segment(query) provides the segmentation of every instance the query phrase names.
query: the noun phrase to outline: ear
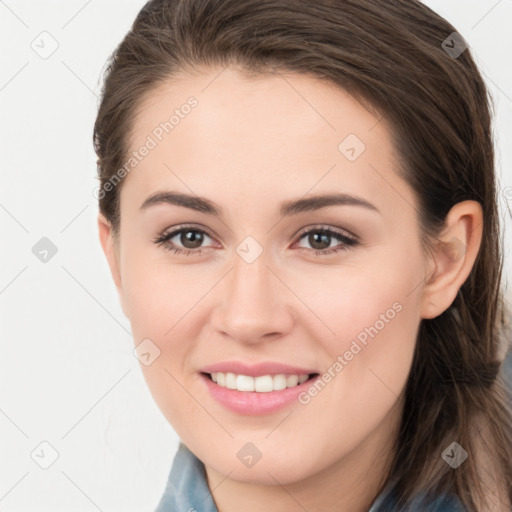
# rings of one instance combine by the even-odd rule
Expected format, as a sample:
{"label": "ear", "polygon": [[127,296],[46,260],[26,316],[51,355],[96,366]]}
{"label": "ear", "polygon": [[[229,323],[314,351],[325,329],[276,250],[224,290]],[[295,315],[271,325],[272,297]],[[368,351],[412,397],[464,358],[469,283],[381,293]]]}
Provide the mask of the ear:
{"label": "ear", "polygon": [[481,206],[478,202],[469,200],[457,204],[451,209],[446,218],[446,225],[435,246],[432,255],[429,260],[426,283],[423,289],[421,313],[421,318],[430,319],[438,316],[448,309],[453,302],[460,288],[469,276],[479,251],[482,237],[483,221],[483,215]]}
{"label": "ear", "polygon": [[123,293],[118,253],[118,247],[116,247],[116,243],[111,224],[105,217],[103,214],[99,213],[98,218],[98,224],[100,241],[110,269],[111,274],[119,295],[123,312],[127,316],[123,297]]}

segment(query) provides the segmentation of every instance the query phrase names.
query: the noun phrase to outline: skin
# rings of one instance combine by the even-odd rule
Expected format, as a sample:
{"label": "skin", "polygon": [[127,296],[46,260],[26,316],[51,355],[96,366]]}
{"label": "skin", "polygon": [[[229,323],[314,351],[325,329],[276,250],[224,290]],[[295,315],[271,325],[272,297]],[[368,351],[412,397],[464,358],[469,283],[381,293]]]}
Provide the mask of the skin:
{"label": "skin", "polygon": [[[411,365],[420,320],[437,316],[449,307],[474,264],[481,239],[482,212],[478,203],[467,201],[454,206],[447,218],[447,225],[433,254],[423,251],[416,211],[418,202],[411,187],[394,171],[397,166],[386,120],[380,121],[343,90],[304,75],[247,76],[231,66],[184,74],[152,91],[138,110],[130,139],[132,151],[140,147],[158,124],[193,95],[199,103],[126,177],[120,193],[121,228],[117,238],[101,213],[98,221],[100,237],[124,311],[131,323],[135,346],[148,337],[162,352],[150,366],[140,365],[154,399],[181,439],[204,462],[209,485],[219,511],[352,511],[367,510],[385,480],[402,408],[401,401]],[[212,398],[197,372],[205,365],[228,360],[249,362],[276,361],[326,371],[366,327],[373,325],[396,302],[403,308],[307,405],[295,403],[277,412],[257,417],[230,412]],[[336,191],[360,197],[374,205],[379,211],[352,205],[334,205],[288,217],[279,216],[281,202]],[[154,242],[155,237],[185,223],[213,232],[214,237],[204,236],[201,254],[179,255]],[[206,197],[224,210],[221,218],[180,206],[161,203],[139,211],[143,202],[150,194],[170,190]],[[299,229],[321,225],[357,237],[360,243],[333,254],[315,255],[315,249],[344,245],[334,235],[322,245],[307,236],[298,239]],[[367,148],[355,161],[349,161],[337,148],[348,134],[356,134]],[[250,265],[235,250],[250,235],[264,250]],[[254,466],[248,469],[235,455],[249,441],[263,454]],[[177,247],[196,249],[177,235],[172,239]],[[448,246],[454,238],[459,241],[456,252]]]}

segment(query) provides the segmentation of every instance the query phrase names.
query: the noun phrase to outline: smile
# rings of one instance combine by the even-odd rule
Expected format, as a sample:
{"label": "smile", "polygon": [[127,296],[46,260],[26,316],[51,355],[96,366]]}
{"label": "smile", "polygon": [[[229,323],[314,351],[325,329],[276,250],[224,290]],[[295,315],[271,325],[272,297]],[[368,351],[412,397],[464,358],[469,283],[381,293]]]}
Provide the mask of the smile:
{"label": "smile", "polygon": [[288,375],[284,374],[268,375],[264,375],[256,377],[228,372],[212,372],[214,373],[208,374],[213,382],[217,383],[218,386],[224,387],[230,389],[247,392],[257,392],[264,393],[283,390],[287,388],[291,388],[303,383],[312,376],[307,374],[292,374]]}
{"label": "smile", "polygon": [[316,373],[308,374],[282,374],[251,376],[229,372],[215,372],[209,373],[201,372],[200,375],[211,397],[219,404],[230,411],[244,415],[262,415],[271,413],[282,409],[293,404],[298,404],[298,396],[313,384],[320,375]]}

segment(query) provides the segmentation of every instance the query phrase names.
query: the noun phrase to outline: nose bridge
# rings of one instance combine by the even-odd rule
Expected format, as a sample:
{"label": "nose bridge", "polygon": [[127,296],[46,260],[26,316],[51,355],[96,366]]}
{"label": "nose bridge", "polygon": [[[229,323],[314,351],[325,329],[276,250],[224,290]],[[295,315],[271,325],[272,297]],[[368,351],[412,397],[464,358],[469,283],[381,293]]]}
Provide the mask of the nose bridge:
{"label": "nose bridge", "polygon": [[[241,341],[256,342],[266,335],[272,334],[276,335],[284,332],[290,327],[291,317],[286,306],[287,295],[282,285],[267,266],[269,263],[267,255],[264,251],[252,261],[238,254],[234,254],[232,271],[226,276],[226,281],[221,292],[223,296],[216,317],[216,329],[223,332],[233,338]],[[243,242],[240,246],[244,248]]]}

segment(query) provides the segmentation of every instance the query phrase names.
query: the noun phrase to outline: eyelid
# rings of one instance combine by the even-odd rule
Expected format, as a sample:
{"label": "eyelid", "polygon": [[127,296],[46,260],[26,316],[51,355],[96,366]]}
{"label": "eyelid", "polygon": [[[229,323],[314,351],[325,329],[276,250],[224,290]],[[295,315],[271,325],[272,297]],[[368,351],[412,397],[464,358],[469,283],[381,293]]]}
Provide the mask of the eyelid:
{"label": "eyelid", "polygon": [[194,231],[203,232],[211,238],[215,240],[216,238],[212,231],[205,227],[192,224],[184,224],[182,225],[178,225],[173,227],[168,230],[163,231],[161,234],[156,236],[155,242],[160,239],[167,238],[172,238],[181,232],[189,229]]}
{"label": "eyelid", "polygon": [[300,230],[297,234],[295,238],[301,239],[303,235],[307,234],[312,231],[324,231],[335,234],[341,237],[341,238],[345,238],[357,243],[359,241],[359,237],[348,231],[344,229],[321,224],[314,224],[305,227]]}

